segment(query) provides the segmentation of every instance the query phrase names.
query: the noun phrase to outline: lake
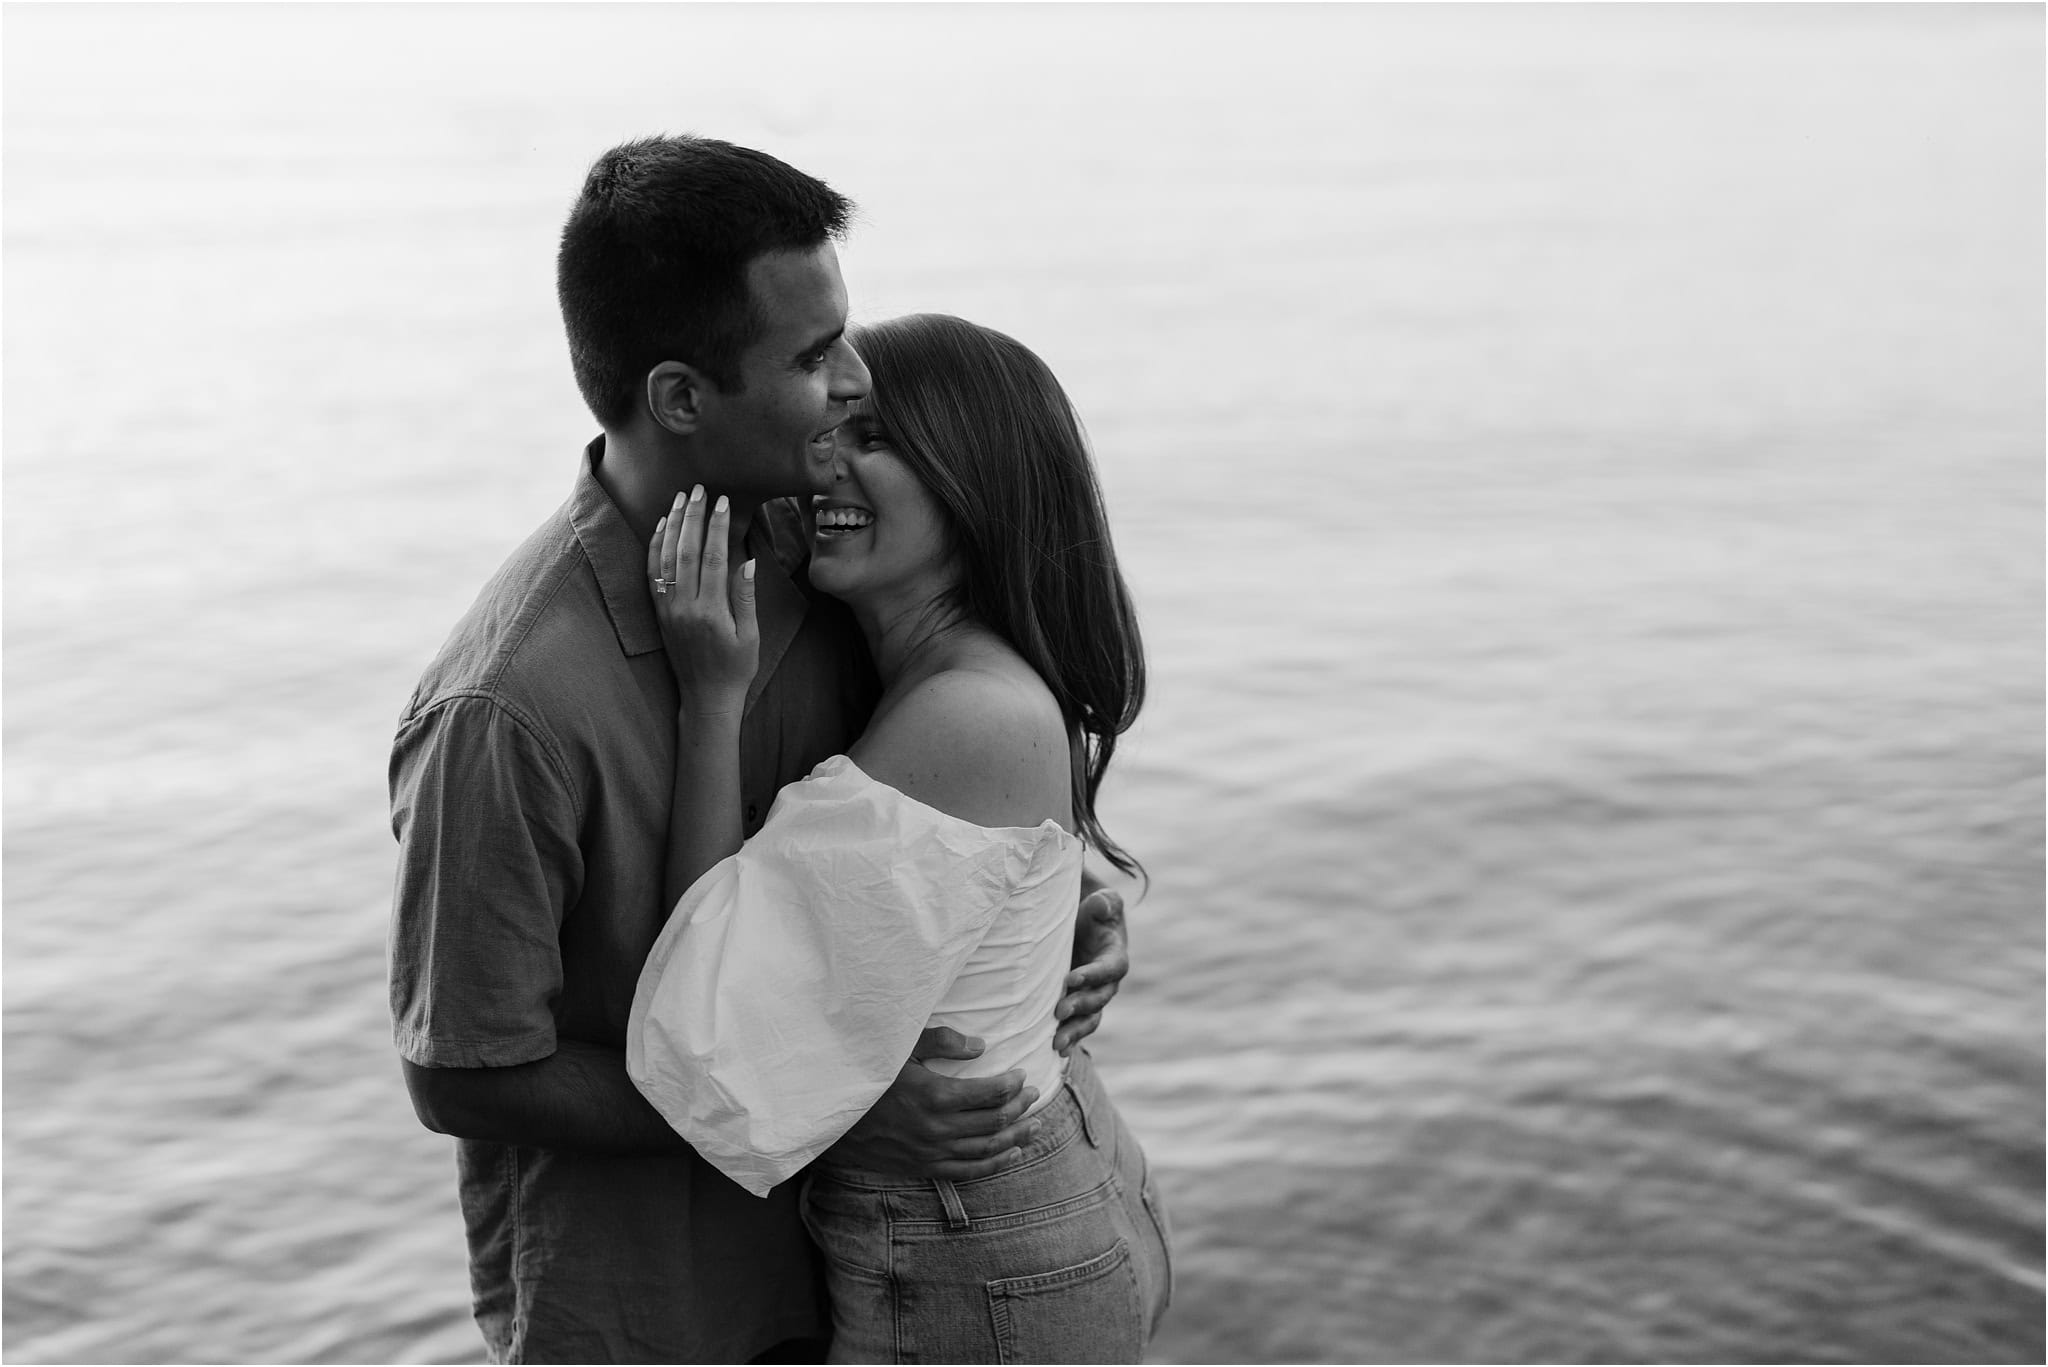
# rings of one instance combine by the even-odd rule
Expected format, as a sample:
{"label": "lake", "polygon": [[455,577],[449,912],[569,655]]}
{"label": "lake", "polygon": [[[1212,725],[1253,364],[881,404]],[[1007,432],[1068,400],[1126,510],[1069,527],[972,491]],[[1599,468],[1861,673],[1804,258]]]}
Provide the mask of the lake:
{"label": "lake", "polygon": [[1011,331],[1054,365],[1088,422],[1150,653],[1152,697],[1103,794],[1103,820],[1154,874],[1132,916],[1135,966],[1094,1051],[1174,1207],[1179,1286],[1159,1362],[2039,1362],[2043,1342],[2043,13],[2039,6],[460,6],[9,7],[5,15],[5,1337],[11,1362],[475,1361],[450,1142],[414,1122],[389,1041],[382,958],[392,869],[383,763],[416,675],[491,570],[566,493],[591,422],[573,387],[551,293],[554,238],[589,160],[629,136],[690,129],[766,148],[861,203],[843,260],[858,319],[939,308]]}

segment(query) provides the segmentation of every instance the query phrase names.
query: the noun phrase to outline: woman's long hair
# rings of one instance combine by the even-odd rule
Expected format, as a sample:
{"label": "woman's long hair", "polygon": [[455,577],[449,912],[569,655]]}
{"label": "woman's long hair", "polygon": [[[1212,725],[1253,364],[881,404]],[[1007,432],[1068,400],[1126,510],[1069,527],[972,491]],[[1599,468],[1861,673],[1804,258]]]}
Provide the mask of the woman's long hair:
{"label": "woman's long hair", "polygon": [[1139,863],[1105,833],[1095,813],[1095,798],[1118,739],[1137,717],[1146,688],[1141,638],[1129,593],[1117,567],[1103,504],[1078,415],[1048,367],[1029,349],[1002,333],[942,314],[917,314],[857,328],[849,338],[870,369],[873,389],[860,407],[945,510],[951,547],[964,573],[948,607],[966,614],[1002,637],[1036,670],[1056,698],[1066,722],[1073,756],[1073,814],[1083,836],[1108,862],[1127,875],[1140,872]]}

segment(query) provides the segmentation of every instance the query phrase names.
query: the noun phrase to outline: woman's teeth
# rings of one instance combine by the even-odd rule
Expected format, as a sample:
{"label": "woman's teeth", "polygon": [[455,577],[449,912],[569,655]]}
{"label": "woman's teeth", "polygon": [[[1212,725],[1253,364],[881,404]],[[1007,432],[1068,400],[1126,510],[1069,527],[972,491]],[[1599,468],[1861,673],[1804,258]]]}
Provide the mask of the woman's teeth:
{"label": "woman's teeth", "polygon": [[872,524],[875,516],[864,509],[839,507],[833,508],[817,509],[814,513],[815,526],[820,533],[855,531]]}

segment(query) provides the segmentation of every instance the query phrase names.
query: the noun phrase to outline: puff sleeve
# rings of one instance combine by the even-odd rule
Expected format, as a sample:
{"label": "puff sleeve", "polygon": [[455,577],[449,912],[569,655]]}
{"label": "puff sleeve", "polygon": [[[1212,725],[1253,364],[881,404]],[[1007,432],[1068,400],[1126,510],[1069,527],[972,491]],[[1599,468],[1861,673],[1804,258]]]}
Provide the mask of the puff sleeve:
{"label": "puff sleeve", "polygon": [[656,942],[640,976],[628,1026],[626,1069],[639,1089],[701,1156],[751,1193],[764,1196],[836,1142],[891,1085],[932,1013],[1015,889],[1033,877],[1036,832],[983,829],[947,816],[865,776],[842,755],[782,791],[760,833],[689,887]]}

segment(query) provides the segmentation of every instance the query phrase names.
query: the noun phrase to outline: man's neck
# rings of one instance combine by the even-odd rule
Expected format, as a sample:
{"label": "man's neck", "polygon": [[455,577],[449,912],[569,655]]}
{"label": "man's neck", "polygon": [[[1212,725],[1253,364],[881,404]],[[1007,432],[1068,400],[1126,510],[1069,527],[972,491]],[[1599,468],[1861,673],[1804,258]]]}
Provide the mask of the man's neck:
{"label": "man's neck", "polygon": [[[686,496],[691,487],[706,482],[695,473],[689,453],[658,444],[638,435],[606,430],[601,459],[595,464],[595,478],[624,516],[636,539],[644,545],[651,540],[657,522],[671,511],[679,492]],[[758,509],[758,500],[734,498],[730,512],[730,548],[735,558],[742,556],[744,544]],[[727,490],[706,486],[707,512],[710,503]]]}

